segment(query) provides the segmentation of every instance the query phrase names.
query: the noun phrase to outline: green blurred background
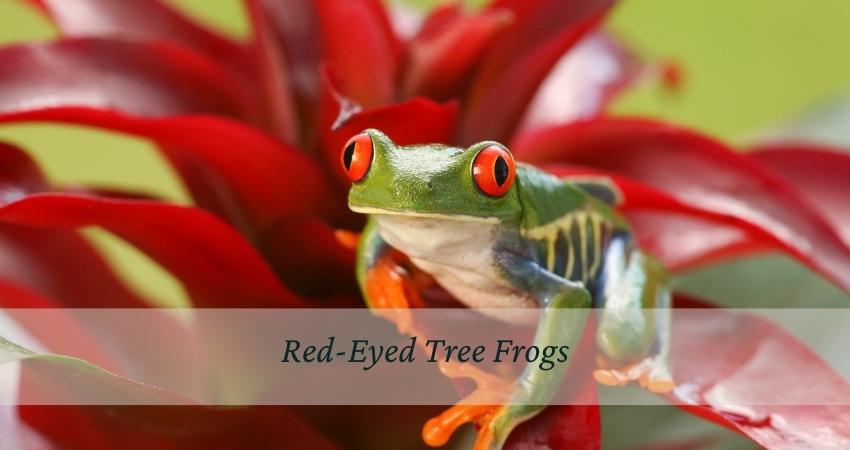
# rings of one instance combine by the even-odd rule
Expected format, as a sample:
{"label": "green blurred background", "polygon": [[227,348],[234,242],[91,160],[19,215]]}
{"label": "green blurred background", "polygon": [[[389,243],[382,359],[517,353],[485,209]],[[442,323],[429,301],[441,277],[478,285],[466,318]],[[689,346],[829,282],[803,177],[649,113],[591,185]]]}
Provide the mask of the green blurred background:
{"label": "green blurred background", "polygon": [[[607,27],[632,44],[640,55],[653,59],[670,58],[680,63],[685,71],[685,88],[675,95],[656,86],[644,86],[623,96],[613,107],[616,113],[650,115],[682,123],[735,143],[828,97],[850,91],[850,46],[846,45],[850,11],[850,0],[821,0],[806,2],[795,0],[624,0],[609,18]],[[21,145],[31,151],[53,181],[60,184],[84,183],[116,186],[155,194],[182,203],[189,203],[187,194],[173,173],[147,142],[129,137],[78,128],[48,125],[0,126],[0,139]],[[119,240],[97,230],[86,230],[133,286],[149,296],[169,305],[183,304],[186,298],[179,285],[165,272]],[[47,22],[18,0],[0,0],[0,44],[52,39],[57,35]],[[247,35],[247,22],[238,0],[169,0],[197,18],[235,37]],[[416,7],[425,7],[433,0],[415,0]]]}

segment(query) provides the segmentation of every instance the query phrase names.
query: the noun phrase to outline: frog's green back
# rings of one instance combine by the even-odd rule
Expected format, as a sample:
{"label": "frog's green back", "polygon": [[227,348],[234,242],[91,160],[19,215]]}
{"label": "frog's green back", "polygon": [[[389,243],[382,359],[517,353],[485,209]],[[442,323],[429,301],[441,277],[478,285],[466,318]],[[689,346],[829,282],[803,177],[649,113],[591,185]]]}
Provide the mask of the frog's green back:
{"label": "frog's green back", "polygon": [[[615,191],[606,190],[603,184],[584,180],[574,183],[556,177],[531,166],[521,165],[517,169],[517,182],[516,187],[522,208],[522,218],[520,226],[520,233],[524,239],[528,240],[534,250],[534,257],[538,263],[554,274],[576,281],[592,282],[601,270],[604,249],[614,236],[629,234],[628,223],[614,211],[612,203],[618,198]],[[594,189],[583,190],[580,186],[587,186]]]}

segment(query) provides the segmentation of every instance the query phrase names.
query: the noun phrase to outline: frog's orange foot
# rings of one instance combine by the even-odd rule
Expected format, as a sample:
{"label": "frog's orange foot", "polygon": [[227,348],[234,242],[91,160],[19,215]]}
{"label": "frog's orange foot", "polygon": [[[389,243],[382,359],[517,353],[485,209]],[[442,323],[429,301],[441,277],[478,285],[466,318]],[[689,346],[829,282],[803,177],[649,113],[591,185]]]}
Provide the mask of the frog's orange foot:
{"label": "frog's orange foot", "polygon": [[494,405],[481,405],[459,404],[450,408],[438,416],[428,421],[423,428],[422,436],[425,443],[430,446],[437,447],[445,444],[457,428],[467,423],[472,423],[478,426],[478,433],[474,450],[490,450],[494,441],[494,430],[492,423],[504,406]]}
{"label": "frog's orange foot", "polygon": [[675,384],[664,362],[657,357],[647,359],[631,366],[621,369],[600,369],[593,372],[594,379],[601,384],[611,386],[623,386],[633,381],[637,381],[641,386],[652,392],[661,394],[670,392],[675,388]]}

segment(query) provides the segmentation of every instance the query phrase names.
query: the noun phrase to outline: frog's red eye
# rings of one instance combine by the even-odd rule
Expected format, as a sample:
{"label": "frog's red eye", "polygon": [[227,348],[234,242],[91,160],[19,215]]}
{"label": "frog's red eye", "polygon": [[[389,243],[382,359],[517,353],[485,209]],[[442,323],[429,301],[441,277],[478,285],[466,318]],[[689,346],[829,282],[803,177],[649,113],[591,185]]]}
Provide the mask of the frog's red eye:
{"label": "frog's red eye", "polygon": [[488,195],[494,197],[498,197],[503,195],[508,192],[513,183],[515,176],[515,163],[513,158],[509,151],[502,147],[497,145],[491,145],[479,151],[474,160],[472,168],[473,179],[479,190]]}
{"label": "frog's red eye", "polygon": [[364,178],[370,167],[373,157],[373,146],[371,137],[367,133],[362,133],[351,138],[346,144],[341,155],[341,162],[343,169],[348,177],[353,182],[357,182]]}

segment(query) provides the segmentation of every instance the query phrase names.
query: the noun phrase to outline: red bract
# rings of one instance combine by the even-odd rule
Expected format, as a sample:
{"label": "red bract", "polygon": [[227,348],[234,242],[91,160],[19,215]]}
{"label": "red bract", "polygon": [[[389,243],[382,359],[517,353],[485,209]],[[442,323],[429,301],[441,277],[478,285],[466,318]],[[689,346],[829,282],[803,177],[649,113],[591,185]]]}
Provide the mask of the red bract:
{"label": "red bract", "polygon": [[[845,154],[803,146],[762,149],[746,156],[695,132],[648,120],[612,119],[600,115],[611,96],[634,80],[640,64],[615,40],[595,30],[614,0],[495,0],[482,10],[468,11],[454,4],[435,9],[408,38],[398,35],[383,4],[377,0],[244,0],[254,32],[249,43],[236,42],[198,25],[158,0],[31,0],[62,32],[57,42],[15,45],[0,49],[0,123],[51,122],[95,127],[146,138],[155,143],[181,177],[197,206],[178,206],[131,194],[78,187],[72,194],[50,187],[34,164],[21,150],[0,143],[0,253],[16,263],[0,265],[0,296],[4,307],[142,307],[148,303],[124,285],[76,229],[92,225],[102,226],[147,254],[183,283],[195,307],[298,307],[358,304],[352,252],[334,237],[335,228],[357,229],[363,220],[346,209],[347,179],[338,167],[340,147],[364,128],[379,128],[400,144],[435,142],[463,145],[491,138],[510,145],[518,159],[547,167],[559,175],[594,174],[612,177],[626,196],[623,206],[643,245],[675,271],[765,250],[783,251],[850,292],[850,212],[846,200],[850,159]],[[70,448],[337,448],[288,407],[223,410],[187,407],[28,407],[21,407],[21,417],[58,446]],[[839,393],[849,389],[818,358],[780,328],[751,319],[744,323],[731,321],[702,327],[678,325],[674,337],[679,383],[692,383],[705,390],[721,382],[728,389],[746,389],[747,378],[732,378],[754,352],[769,344],[792,349],[795,371],[759,366],[781,374],[784,388],[820,382]],[[729,427],[770,448],[838,448],[850,437],[844,408],[798,407],[766,412],[784,420],[782,429],[772,423],[745,424],[699,399],[671,398],[689,411]],[[597,406],[551,407],[511,435],[508,448],[600,448],[600,414]],[[586,92],[572,114],[553,115],[534,98],[545,81],[547,95],[563,91]],[[607,79],[551,71],[560,62],[578,67],[603,59],[621,70]],[[718,346],[710,358],[695,350],[735,326],[746,330],[745,345]],[[85,330],[68,323],[68,332],[85,336]],[[588,404],[596,397],[594,386],[587,386]],[[98,355],[96,343],[82,352]],[[551,123],[580,117],[582,122]],[[49,345],[56,337],[41,336]]]}

